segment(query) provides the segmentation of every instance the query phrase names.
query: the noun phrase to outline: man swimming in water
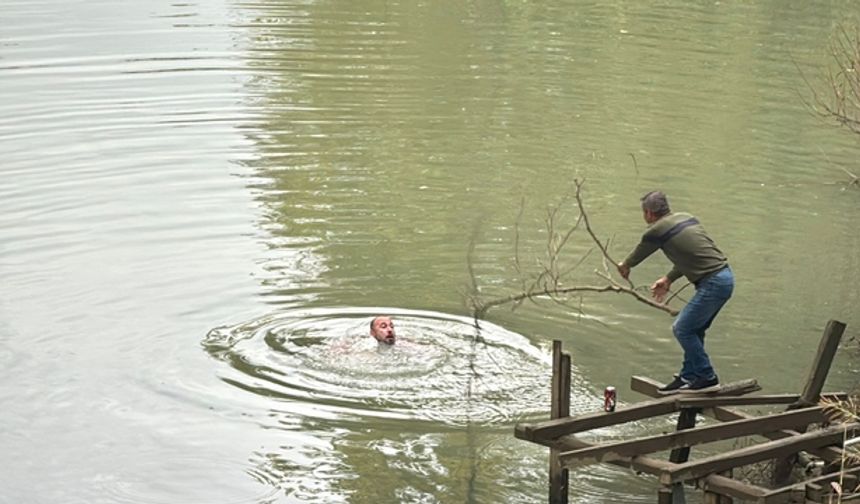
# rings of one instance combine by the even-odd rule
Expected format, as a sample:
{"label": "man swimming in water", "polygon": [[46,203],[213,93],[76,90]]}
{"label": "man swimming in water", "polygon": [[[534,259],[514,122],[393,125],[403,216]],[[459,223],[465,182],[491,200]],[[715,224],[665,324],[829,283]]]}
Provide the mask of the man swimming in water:
{"label": "man swimming in water", "polygon": [[379,342],[390,345],[394,344],[396,338],[394,324],[390,316],[378,316],[373,318],[370,324],[370,334]]}

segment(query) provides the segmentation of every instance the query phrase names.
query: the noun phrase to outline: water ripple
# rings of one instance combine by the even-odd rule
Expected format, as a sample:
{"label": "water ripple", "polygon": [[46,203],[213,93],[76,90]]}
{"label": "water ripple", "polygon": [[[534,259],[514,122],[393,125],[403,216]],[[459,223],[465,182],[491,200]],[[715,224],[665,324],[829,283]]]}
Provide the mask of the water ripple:
{"label": "water ripple", "polygon": [[[270,485],[268,481],[261,480],[254,471],[239,463],[234,463],[208,458],[197,458],[180,457],[167,460],[154,458],[149,462],[132,464],[120,469],[109,477],[101,478],[96,481],[97,486],[102,487],[103,496],[111,502],[125,504],[173,504],[179,501],[192,504],[269,504],[279,500],[280,487]],[[251,488],[239,488],[234,485],[215,480],[210,476],[221,472],[245,472],[248,476],[247,483],[251,483]],[[155,473],[172,474],[174,478],[163,478],[155,486],[148,476]],[[206,485],[185,483],[207,481]],[[176,475],[184,476],[177,479]]]}
{"label": "water ripple", "polygon": [[[373,312],[363,309],[331,309],[281,313],[227,327],[214,328],[202,343],[206,350],[238,371],[222,379],[252,393],[287,401],[311,402],[328,413],[350,416],[418,420],[454,425],[507,423],[545,411],[547,405],[533,400],[536,394],[544,395],[550,372],[548,356],[521,336],[489,323],[476,330],[470,319],[432,312],[384,309]],[[369,322],[374,313],[390,313],[396,318],[400,340],[393,346],[381,345],[367,335]],[[593,409],[596,400],[576,378],[574,396],[580,409]]]}

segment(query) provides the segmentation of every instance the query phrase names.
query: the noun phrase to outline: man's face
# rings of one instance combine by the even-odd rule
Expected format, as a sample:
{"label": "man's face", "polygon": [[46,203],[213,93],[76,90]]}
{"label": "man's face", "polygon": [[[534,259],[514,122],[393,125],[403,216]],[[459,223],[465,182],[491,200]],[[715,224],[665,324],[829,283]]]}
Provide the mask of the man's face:
{"label": "man's face", "polygon": [[396,339],[394,324],[390,317],[385,316],[381,317],[377,317],[374,321],[372,328],[371,334],[376,340],[390,345],[395,343],[395,337]]}
{"label": "man's face", "polygon": [[649,211],[650,210],[643,209],[643,217],[646,223],[650,224],[658,220],[653,212]]}

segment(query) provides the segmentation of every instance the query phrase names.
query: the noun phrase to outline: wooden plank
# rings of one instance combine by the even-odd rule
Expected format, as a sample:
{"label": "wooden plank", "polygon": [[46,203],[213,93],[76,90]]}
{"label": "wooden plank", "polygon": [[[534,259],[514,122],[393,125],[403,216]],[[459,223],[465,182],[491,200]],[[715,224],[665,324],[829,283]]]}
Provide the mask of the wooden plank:
{"label": "wooden plank", "polygon": [[855,477],[860,476],[860,466],[847,469],[840,476],[840,472],[836,472],[819,476],[796,483],[780,488],[768,491],[762,498],[762,503],[769,504],[779,502],[786,502],[779,500],[779,496],[790,494],[798,489],[802,489],[805,496],[805,485],[811,484],[817,487],[829,486],[830,482],[834,481],[838,481],[840,477],[849,476]]}
{"label": "wooden plank", "polygon": [[[711,412],[714,418],[723,422],[741,419],[752,418],[756,417],[747,413],[727,408],[714,408],[711,410],[705,410],[705,413]],[[833,447],[823,447],[819,448],[812,448],[805,450],[827,461],[837,461],[842,459],[842,452],[841,448]],[[777,431],[762,433],[762,436],[771,440],[782,439],[800,434],[797,430],[783,429]]]}
{"label": "wooden plank", "polygon": [[[681,447],[686,447],[745,436],[822,421],[824,417],[822,407],[817,406],[773,415],[739,420],[661,435],[657,435],[630,440],[596,445],[588,448],[560,453],[560,462],[567,467],[603,462],[620,457],[629,457]],[[671,463],[683,461],[670,459]]]}
{"label": "wooden plank", "polygon": [[677,411],[677,401],[673,396],[626,407],[620,407],[614,412],[601,412],[528,424],[517,424],[515,428],[515,436],[518,438],[550,446],[553,440],[562,436],[587,431],[592,429],[614,425],[672,413]]}
{"label": "wooden plank", "polygon": [[[749,418],[754,418],[750,414],[724,407],[703,408],[703,414],[704,414],[721,421],[728,421]],[[653,397],[664,397],[657,393],[657,389],[663,384],[647,377],[633,376],[631,379],[631,389],[637,392]],[[833,447],[826,447],[806,450],[825,460],[832,461],[841,459],[842,454],[841,449]],[[764,437],[773,440],[788,437],[799,433],[791,430],[781,430],[767,433],[764,433]],[[822,397],[835,399],[848,397],[846,393],[840,392],[823,394]]]}
{"label": "wooden plank", "polygon": [[770,395],[734,396],[702,397],[686,397],[682,396],[679,400],[679,406],[682,408],[708,408],[720,406],[748,406],[771,405],[791,404],[795,402],[800,398],[800,394],[774,394]]}
{"label": "wooden plank", "polygon": [[[664,472],[675,467],[675,464],[645,456],[624,457],[612,460],[606,462],[617,466],[631,469],[637,472],[658,476]],[[556,441],[557,445],[561,451],[570,451],[595,446],[580,439],[573,435],[569,435],[561,438]]]}
{"label": "wooden plank", "polygon": [[683,394],[679,393],[668,396],[661,395],[656,390],[664,385],[663,384],[650,378],[639,376],[632,376],[630,385],[632,390],[652,397],[676,397],[683,398],[706,397],[735,396],[762,390],[755,379],[747,379],[723,384],[718,391],[696,394]]}
{"label": "wooden plank", "polygon": [[667,484],[695,479],[732,468],[742,466],[805,449],[830,445],[841,444],[846,429],[853,432],[860,428],[860,424],[851,424],[835,426],[774,441],[771,441],[722,454],[678,465],[673,469],[664,472],[660,477],[661,484]]}
{"label": "wooden plank", "polygon": [[[682,409],[688,407],[711,408],[721,406],[743,406],[766,405],[791,404],[796,403],[800,398],[800,394],[774,394],[770,395],[765,395],[717,397],[698,397],[686,398],[682,397],[679,401],[679,405]],[[840,392],[832,393],[822,394],[822,398],[826,398],[830,400],[844,400],[848,397],[847,393]]]}
{"label": "wooden plank", "polygon": [[[663,384],[647,377],[633,376],[631,379],[631,389],[637,392],[653,397],[664,397],[656,391]],[[721,421],[728,421],[749,418],[754,418],[750,414],[723,407],[710,407],[702,410],[704,414]],[[842,455],[841,449],[833,447],[824,447],[806,450],[821,458],[829,461],[840,460]],[[798,434],[798,432],[789,430],[782,430],[766,433],[764,433],[764,437],[773,440],[787,437]],[[847,397],[846,393],[828,393],[823,397]]]}
{"label": "wooden plank", "polygon": [[[730,479],[720,475],[714,474],[704,479],[714,490],[742,500],[748,500],[755,501],[765,494],[767,490],[757,486]],[[625,457],[608,461],[610,464],[625,468],[629,468],[637,472],[658,476],[677,467],[677,464],[641,455],[634,457]],[[587,448],[593,445],[571,435],[559,439],[558,443],[562,450],[569,451]]]}
{"label": "wooden plank", "polygon": [[698,484],[703,489],[723,495],[732,498],[755,501],[767,494],[768,489],[747,483],[719,474],[713,474],[699,480]]}
{"label": "wooden plank", "polygon": [[820,502],[823,499],[827,492],[823,486],[818,484],[812,483],[805,483],[806,497],[807,499]]}
{"label": "wooden plank", "polygon": [[768,494],[759,500],[757,504],[795,504],[808,502],[806,496],[806,489],[804,485],[797,485],[797,484],[787,488],[788,490],[778,495],[772,495]]}
{"label": "wooden plank", "polygon": [[[650,378],[641,376],[631,376],[631,390],[653,398],[678,397],[681,407],[698,407],[733,406],[779,404],[796,402],[801,398],[801,394],[783,394],[748,396],[729,396],[719,395],[715,396],[686,394],[676,394],[672,396],[661,395],[656,390],[664,384]],[[822,398],[845,400],[849,394],[842,392],[830,392],[822,395]],[[756,402],[759,398],[763,402]],[[739,382],[733,382],[733,386]]]}

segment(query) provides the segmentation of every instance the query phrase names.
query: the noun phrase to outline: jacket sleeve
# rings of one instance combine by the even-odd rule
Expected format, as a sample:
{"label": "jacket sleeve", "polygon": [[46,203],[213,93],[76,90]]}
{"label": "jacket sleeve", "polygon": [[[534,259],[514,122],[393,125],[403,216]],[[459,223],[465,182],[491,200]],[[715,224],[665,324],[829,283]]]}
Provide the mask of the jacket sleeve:
{"label": "jacket sleeve", "polygon": [[653,253],[660,248],[657,243],[653,241],[647,240],[644,235],[642,240],[636,247],[627,257],[624,261],[625,265],[631,268],[636,266]]}
{"label": "jacket sleeve", "polygon": [[672,282],[676,281],[679,278],[683,275],[681,271],[679,270],[677,266],[673,266],[673,267],[667,275],[666,275],[668,279]]}

